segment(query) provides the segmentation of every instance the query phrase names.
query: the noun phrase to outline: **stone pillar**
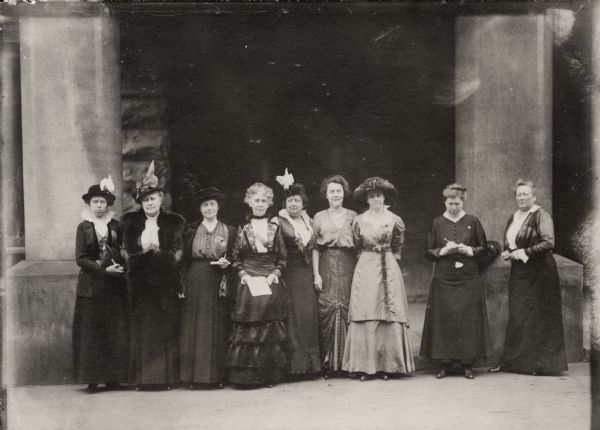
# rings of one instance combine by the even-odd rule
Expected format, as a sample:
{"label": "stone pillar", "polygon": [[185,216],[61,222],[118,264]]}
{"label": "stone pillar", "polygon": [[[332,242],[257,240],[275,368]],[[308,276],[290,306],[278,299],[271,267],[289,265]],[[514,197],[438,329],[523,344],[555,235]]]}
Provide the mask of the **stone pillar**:
{"label": "stone pillar", "polygon": [[75,226],[81,221],[80,213],[84,206],[81,197],[91,185],[110,173],[115,181],[117,199],[115,210],[120,215],[122,184],[122,170],[120,118],[119,29],[117,20],[102,12],[69,17],[64,16],[22,17],[20,30],[24,189],[26,240],[26,260],[17,264],[7,273],[7,374],[10,385],[67,383],[72,381],[71,333],[78,269],[74,261]]}
{"label": "stone pillar", "polygon": [[[118,27],[116,20],[103,17],[28,17],[21,20],[22,113],[26,244],[26,260],[69,260],[74,258],[74,231],[80,219],[82,204],[81,196],[92,183],[97,183],[104,175],[111,174],[115,182],[117,197],[121,196],[121,180],[120,89]],[[117,198],[115,211],[120,212],[121,199]]]}
{"label": "stone pillar", "polygon": [[592,67],[594,82],[590,87],[592,92],[592,113],[591,118],[592,136],[592,160],[590,164],[594,167],[591,175],[593,208],[586,226],[585,251],[587,255],[586,262],[588,273],[588,282],[592,290],[591,299],[592,303],[591,308],[592,317],[591,326],[591,352],[590,357],[592,384],[592,413],[591,428],[595,429],[600,428],[600,6],[594,4],[593,12]]}
{"label": "stone pillar", "polygon": [[550,212],[552,201],[552,77],[551,36],[545,23],[545,15],[513,16],[509,15],[458,17],[456,25],[456,55],[457,99],[462,79],[469,79],[472,95],[456,106],[456,179],[470,190],[465,210],[480,217],[490,240],[501,241],[508,217],[516,208],[512,187],[517,178],[529,178],[535,182],[538,190],[538,203]]}

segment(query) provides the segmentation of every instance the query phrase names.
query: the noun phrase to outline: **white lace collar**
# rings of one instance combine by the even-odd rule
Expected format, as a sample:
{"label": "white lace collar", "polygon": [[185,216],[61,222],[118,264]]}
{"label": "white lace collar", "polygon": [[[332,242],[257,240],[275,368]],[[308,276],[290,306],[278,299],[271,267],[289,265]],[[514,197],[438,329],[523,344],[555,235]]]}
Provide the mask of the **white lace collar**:
{"label": "white lace collar", "polygon": [[115,212],[111,210],[105,213],[105,214],[102,218],[98,218],[93,215],[90,208],[86,208],[81,212],[81,216],[83,220],[91,222],[95,224],[98,223],[107,225],[112,219],[115,214]]}

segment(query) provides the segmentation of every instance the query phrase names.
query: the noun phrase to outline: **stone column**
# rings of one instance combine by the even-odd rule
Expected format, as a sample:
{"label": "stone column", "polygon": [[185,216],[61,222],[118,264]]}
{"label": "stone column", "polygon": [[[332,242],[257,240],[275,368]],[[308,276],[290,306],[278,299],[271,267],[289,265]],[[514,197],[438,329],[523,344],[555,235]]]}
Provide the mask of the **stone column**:
{"label": "stone column", "polygon": [[67,16],[22,17],[20,30],[24,190],[26,241],[26,260],[17,264],[7,273],[7,372],[10,385],[67,383],[72,381],[71,333],[78,269],[74,261],[75,226],[81,221],[80,213],[84,206],[81,197],[91,185],[110,173],[115,181],[117,199],[115,210],[120,213],[122,189],[122,168],[120,122],[119,28],[117,21],[101,11]]}
{"label": "stone column", "polygon": [[[503,235],[508,218],[516,209],[513,186],[517,178],[530,179],[536,183],[539,205],[552,212],[552,33],[544,14],[522,16],[510,15],[458,17],[456,27],[456,179],[469,189],[465,210],[480,217],[489,239],[503,243]],[[582,360],[582,265],[556,255],[562,292],[563,317],[568,362]],[[486,297],[492,347],[490,364],[495,364],[503,349],[506,325],[508,321],[508,277],[511,264],[498,258],[485,272]]]}
{"label": "stone column", "polygon": [[[28,17],[21,20],[22,111],[26,244],[26,260],[69,260],[74,258],[74,231],[79,221],[82,207],[81,197],[90,185],[97,183],[104,175],[111,174],[115,181],[117,197],[121,196],[121,180],[120,89],[118,27],[116,20],[103,17]],[[119,213],[121,201],[119,197],[114,207]]]}
{"label": "stone column", "polygon": [[545,15],[511,16],[486,16],[458,17],[456,25],[456,56],[457,96],[466,87],[473,93],[456,106],[456,179],[469,189],[466,209],[481,219],[489,239],[501,241],[508,216],[516,209],[512,187],[517,178],[527,178],[535,181],[538,191],[538,203],[550,212],[552,201],[552,77],[551,36],[545,23]]}

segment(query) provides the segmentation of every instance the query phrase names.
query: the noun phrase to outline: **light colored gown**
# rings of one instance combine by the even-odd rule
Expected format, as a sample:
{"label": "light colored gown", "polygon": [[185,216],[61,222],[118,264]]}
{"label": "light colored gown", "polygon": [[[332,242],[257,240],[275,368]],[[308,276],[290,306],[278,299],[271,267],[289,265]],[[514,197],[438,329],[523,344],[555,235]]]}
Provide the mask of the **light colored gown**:
{"label": "light colored gown", "polygon": [[343,370],[371,374],[379,372],[408,374],[414,372],[414,362],[408,334],[408,310],[406,293],[403,279],[398,262],[404,239],[404,224],[401,218],[387,210],[385,220],[381,225],[373,225],[363,213],[354,219],[352,227],[356,247],[359,253],[352,284],[349,311],[349,329],[343,359]]}

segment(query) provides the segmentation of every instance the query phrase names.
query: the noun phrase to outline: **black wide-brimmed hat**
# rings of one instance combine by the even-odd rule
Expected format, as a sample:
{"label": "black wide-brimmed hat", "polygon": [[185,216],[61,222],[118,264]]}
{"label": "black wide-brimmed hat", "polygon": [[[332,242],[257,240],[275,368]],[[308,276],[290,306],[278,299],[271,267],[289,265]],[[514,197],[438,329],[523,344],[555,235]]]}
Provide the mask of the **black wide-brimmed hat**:
{"label": "black wide-brimmed hat", "polygon": [[140,203],[143,198],[149,194],[156,192],[164,192],[163,188],[159,187],[159,181],[157,177],[154,172],[154,161],[152,161],[146,174],[144,178],[136,183],[135,190],[135,202]]}
{"label": "black wide-brimmed hat", "polygon": [[89,187],[88,192],[81,197],[87,205],[90,201],[93,197],[101,197],[105,198],[109,206],[113,204],[116,198],[114,194],[114,184],[110,175],[108,177],[103,179],[100,184],[96,184]]}
{"label": "black wide-brimmed hat", "polygon": [[194,201],[197,207],[207,200],[217,200],[220,206],[225,199],[225,195],[218,188],[214,187],[207,187],[194,192]]}
{"label": "black wide-brimmed hat", "polygon": [[369,191],[379,191],[383,193],[387,202],[397,197],[397,191],[391,182],[380,177],[371,177],[364,180],[355,190],[353,194],[353,197],[356,202],[362,203],[366,203],[367,199],[367,195]]}

